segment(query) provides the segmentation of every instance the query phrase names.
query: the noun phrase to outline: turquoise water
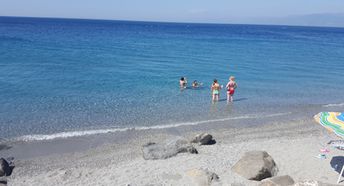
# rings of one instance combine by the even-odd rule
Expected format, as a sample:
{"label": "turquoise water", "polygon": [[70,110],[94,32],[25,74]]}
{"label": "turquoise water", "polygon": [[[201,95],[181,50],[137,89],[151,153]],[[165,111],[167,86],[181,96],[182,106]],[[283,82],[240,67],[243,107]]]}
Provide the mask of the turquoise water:
{"label": "turquoise water", "polygon": [[[0,17],[0,137],[9,138],[37,134],[50,134],[73,131],[85,131],[134,127],[165,126],[255,115],[266,115],[293,111],[297,107],[344,103],[344,91],[342,87],[344,79],[344,28],[295,27],[283,26],[190,24],[87,20],[19,18]],[[238,85],[233,104],[227,105],[225,98],[226,92],[222,90],[220,102],[212,104],[210,96],[210,85],[215,77],[225,86],[230,75],[236,76]],[[187,89],[181,92],[178,86],[180,76],[186,76],[190,82],[196,80],[203,82],[204,86],[198,89]]]}

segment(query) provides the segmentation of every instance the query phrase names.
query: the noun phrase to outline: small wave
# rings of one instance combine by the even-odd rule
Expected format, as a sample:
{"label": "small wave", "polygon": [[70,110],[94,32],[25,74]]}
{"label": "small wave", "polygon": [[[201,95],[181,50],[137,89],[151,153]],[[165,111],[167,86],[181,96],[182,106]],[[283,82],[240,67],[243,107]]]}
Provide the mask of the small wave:
{"label": "small wave", "polygon": [[16,141],[33,141],[50,140],[62,138],[78,137],[82,136],[100,134],[112,133],[116,132],[125,131],[132,129],[133,128],[118,128],[114,129],[103,129],[95,130],[77,131],[63,132],[52,134],[43,135],[41,134],[31,135],[27,135],[16,138],[15,142]]}
{"label": "small wave", "polygon": [[104,134],[110,133],[121,132],[132,130],[142,130],[159,129],[176,128],[174,127],[189,126],[198,125],[207,123],[218,122],[233,120],[245,119],[264,118],[282,116],[291,114],[291,112],[288,112],[284,113],[278,113],[267,115],[249,115],[236,117],[217,119],[211,120],[207,120],[191,122],[187,122],[172,124],[162,125],[150,126],[142,127],[120,128],[105,129],[93,130],[77,131],[63,132],[52,134],[42,135],[44,134],[31,135],[27,135],[16,138],[15,141],[24,141],[26,142],[31,141],[35,141],[50,140],[67,138],[85,136],[89,135]]}
{"label": "small wave", "polygon": [[0,40],[3,41],[8,41],[15,42],[13,41],[26,42],[30,42],[30,40],[24,38],[18,37],[4,36],[0,36]]}
{"label": "small wave", "polygon": [[339,107],[344,106],[344,103],[339,103],[337,104],[328,104],[322,106],[324,107]]}

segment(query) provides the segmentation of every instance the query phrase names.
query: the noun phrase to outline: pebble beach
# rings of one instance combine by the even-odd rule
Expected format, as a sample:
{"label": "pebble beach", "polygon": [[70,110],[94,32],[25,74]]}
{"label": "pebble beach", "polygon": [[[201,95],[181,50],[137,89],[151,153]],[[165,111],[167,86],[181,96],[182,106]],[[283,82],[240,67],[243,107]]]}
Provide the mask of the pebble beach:
{"label": "pebble beach", "polygon": [[[8,185],[134,185],[199,185],[187,173],[191,170],[206,170],[218,174],[219,180],[209,183],[209,185],[260,185],[259,181],[248,180],[231,170],[234,164],[248,151],[266,151],[275,161],[278,168],[277,176],[286,175],[292,177],[295,183],[307,180],[311,180],[334,184],[339,174],[330,166],[331,158],[342,155],[341,151],[325,146],[328,138],[334,137],[324,131],[322,127],[310,119],[282,125],[278,123],[271,123],[257,127],[241,128],[232,128],[204,131],[212,135],[217,143],[210,145],[193,145],[197,150],[199,154],[181,153],[167,159],[147,160],[143,159],[142,146],[150,142],[162,142],[170,139],[181,138],[189,139],[203,131],[188,131],[177,136],[166,130],[160,130],[140,132],[135,138],[119,143],[106,143],[95,148],[73,152],[68,152],[28,158],[16,159],[14,172],[8,179]],[[325,160],[317,157],[321,148],[330,148]],[[41,145],[41,148],[48,148]]]}

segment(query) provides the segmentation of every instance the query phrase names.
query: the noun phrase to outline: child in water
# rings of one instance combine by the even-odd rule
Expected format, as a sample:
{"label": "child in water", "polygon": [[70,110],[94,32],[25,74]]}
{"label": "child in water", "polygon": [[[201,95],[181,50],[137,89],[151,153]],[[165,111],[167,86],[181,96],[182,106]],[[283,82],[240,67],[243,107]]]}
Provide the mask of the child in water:
{"label": "child in water", "polygon": [[204,85],[203,84],[203,83],[196,80],[194,80],[192,84],[193,89],[194,88],[198,88]]}
{"label": "child in water", "polygon": [[227,90],[227,102],[233,102],[233,97],[235,90],[237,87],[237,85],[235,81],[235,77],[234,76],[230,76],[229,81],[226,86]]}
{"label": "child in water", "polygon": [[214,81],[211,87],[212,95],[212,100],[215,101],[219,101],[219,95],[221,87],[218,82],[217,79],[214,79]]}
{"label": "child in water", "polygon": [[186,88],[187,84],[187,82],[186,77],[181,77],[180,80],[180,87],[182,88]]}

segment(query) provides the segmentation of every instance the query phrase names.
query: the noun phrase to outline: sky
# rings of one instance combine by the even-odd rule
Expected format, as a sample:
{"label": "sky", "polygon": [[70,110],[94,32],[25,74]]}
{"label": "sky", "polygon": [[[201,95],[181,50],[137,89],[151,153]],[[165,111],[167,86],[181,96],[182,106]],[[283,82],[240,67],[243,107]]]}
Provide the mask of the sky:
{"label": "sky", "polygon": [[299,24],[325,24],[344,26],[344,0],[0,0],[0,16],[50,17],[71,18],[107,19],[116,20],[162,21],[171,22],[191,22],[214,23],[234,23],[269,24],[288,23],[292,24],[296,22]]}

